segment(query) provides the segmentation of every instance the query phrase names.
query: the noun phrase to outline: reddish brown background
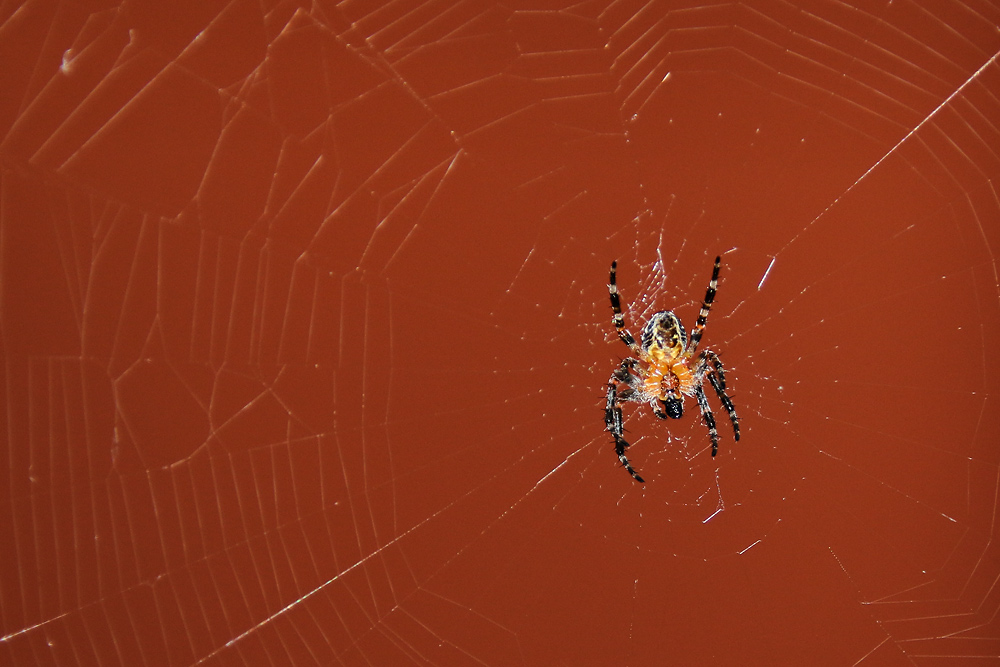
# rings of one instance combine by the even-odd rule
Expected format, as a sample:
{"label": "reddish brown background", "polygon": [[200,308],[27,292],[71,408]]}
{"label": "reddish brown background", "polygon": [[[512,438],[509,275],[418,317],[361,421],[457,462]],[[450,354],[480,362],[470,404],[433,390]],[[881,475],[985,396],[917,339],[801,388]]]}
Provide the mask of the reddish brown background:
{"label": "reddish brown background", "polygon": [[[347,664],[510,665],[723,664],[942,665],[1000,656],[997,505],[1000,492],[1000,292],[997,257],[1000,232],[1000,9],[985,2],[683,4],[675,2],[43,2],[3,3],[0,24],[0,259],[4,426],[0,499],[0,663],[23,665]],[[639,486],[618,466],[600,414],[607,378],[626,350],[613,335],[605,283],[615,257],[633,332],[652,311],[671,307],[692,323],[716,254],[724,255],[719,295],[703,341],[727,363],[745,437],[736,445],[721,411],[721,452],[714,460],[692,402],[682,422],[660,423],[643,409],[627,413],[632,459],[648,482]]]}

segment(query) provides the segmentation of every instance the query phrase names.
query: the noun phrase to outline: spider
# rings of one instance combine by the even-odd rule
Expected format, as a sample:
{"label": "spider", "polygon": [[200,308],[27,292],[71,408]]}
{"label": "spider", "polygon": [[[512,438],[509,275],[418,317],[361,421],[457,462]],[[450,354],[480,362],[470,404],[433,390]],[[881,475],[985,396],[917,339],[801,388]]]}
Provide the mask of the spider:
{"label": "spider", "polygon": [[654,414],[661,419],[682,417],[684,396],[695,397],[709,432],[713,457],[718,453],[718,436],[715,419],[703,387],[705,380],[709,382],[726,410],[733,427],[735,442],[740,438],[739,419],[731,399],[727,394],[723,366],[717,354],[709,349],[704,349],[694,359],[716,292],[722,257],[716,257],[711,279],[695,325],[689,337],[678,317],[671,311],[655,312],[643,327],[638,344],[626,327],[616,283],[616,261],[612,261],[608,288],[613,315],[613,322],[620,340],[631,349],[634,356],[624,359],[609,380],[605,413],[606,429],[613,435],[617,457],[636,482],[645,482],[631,465],[625,453],[630,444],[623,438],[624,424],[620,402],[627,401],[650,404]]}

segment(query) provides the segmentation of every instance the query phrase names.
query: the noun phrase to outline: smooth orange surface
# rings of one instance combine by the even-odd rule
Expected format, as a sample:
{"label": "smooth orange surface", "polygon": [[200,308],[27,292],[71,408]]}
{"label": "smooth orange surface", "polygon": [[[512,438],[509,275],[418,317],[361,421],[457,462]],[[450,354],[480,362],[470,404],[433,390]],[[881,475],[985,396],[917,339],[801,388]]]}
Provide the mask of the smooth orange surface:
{"label": "smooth orange surface", "polygon": [[[4,5],[0,25],[0,329],[4,423],[0,488],[0,664],[139,665],[560,665],[933,665],[1000,656],[1000,527],[1000,278],[1000,11],[994,6],[896,1],[854,8],[840,3],[686,5],[664,2],[508,3],[32,2]],[[627,326],[636,335],[650,313],[671,308],[693,327],[715,255],[723,255],[719,289],[701,345],[720,354],[742,423],[739,444],[711,390],[721,441],[717,458],[690,397],[682,420],[658,421],[646,406],[625,405],[629,458],[647,481],[640,486],[620,467],[602,417],[609,376],[629,351],[614,334],[606,282],[614,258]]]}

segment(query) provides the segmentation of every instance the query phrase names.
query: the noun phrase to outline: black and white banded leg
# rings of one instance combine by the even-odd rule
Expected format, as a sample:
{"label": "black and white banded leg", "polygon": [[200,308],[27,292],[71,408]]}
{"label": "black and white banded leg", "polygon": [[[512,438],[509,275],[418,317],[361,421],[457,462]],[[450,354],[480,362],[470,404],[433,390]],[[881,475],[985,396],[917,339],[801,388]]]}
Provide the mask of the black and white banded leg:
{"label": "black and white banded leg", "polygon": [[704,421],[709,431],[712,448],[712,457],[716,456],[718,449],[718,436],[715,419],[702,386],[698,385],[695,391],[696,398]]}
{"label": "black and white banded leg", "polygon": [[621,308],[621,304],[616,282],[616,270],[617,262],[613,261],[611,265],[608,287],[611,305],[613,312],[613,323],[620,339],[636,354],[641,354],[634,338],[625,326],[624,317]]}
{"label": "black and white banded leg", "polygon": [[[706,349],[699,356],[699,360],[694,372],[697,377],[703,377],[708,380],[726,411],[733,427],[735,442],[740,440],[739,420],[733,403],[726,391],[725,373],[723,365],[715,352]],[[703,388],[703,384],[699,382],[696,395],[705,421],[709,428],[713,446],[712,455],[716,456],[718,439],[714,416],[709,408]]]}
{"label": "black and white banded leg", "polygon": [[694,327],[691,331],[687,348],[687,355],[690,356],[696,351],[704,331],[707,321],[716,293],[721,264],[721,256],[716,256],[713,271],[706,293],[704,300]]}
{"label": "black and white banded leg", "polygon": [[606,428],[614,437],[616,454],[622,464],[634,479],[640,483],[644,483],[643,479],[631,465],[625,453],[630,444],[624,439],[624,428],[622,411],[619,405],[619,387],[623,384],[627,385],[622,391],[622,396],[631,396],[633,391],[632,386],[633,377],[630,371],[636,361],[627,358],[612,375],[608,385],[605,414]]}

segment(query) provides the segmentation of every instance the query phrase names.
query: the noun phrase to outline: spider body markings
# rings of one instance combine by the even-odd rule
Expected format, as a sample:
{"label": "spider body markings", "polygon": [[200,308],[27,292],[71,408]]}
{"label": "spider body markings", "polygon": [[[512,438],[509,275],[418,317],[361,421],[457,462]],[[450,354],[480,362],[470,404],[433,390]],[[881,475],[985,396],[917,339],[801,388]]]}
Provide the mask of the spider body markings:
{"label": "spider body markings", "polygon": [[718,453],[718,436],[715,418],[704,390],[704,382],[708,381],[728,415],[733,427],[735,442],[740,438],[739,419],[731,399],[726,392],[725,371],[717,353],[705,348],[695,357],[716,292],[722,257],[716,257],[711,279],[698,316],[689,336],[679,318],[671,311],[660,311],[653,314],[643,327],[638,343],[626,327],[616,282],[617,261],[612,262],[608,287],[613,316],[612,320],[620,340],[629,347],[634,355],[623,360],[612,374],[608,384],[605,413],[606,429],[613,435],[617,457],[636,482],[645,483],[628,461],[626,450],[630,445],[624,438],[624,423],[620,403],[628,401],[648,404],[659,419],[677,419],[683,417],[684,396],[695,398],[710,436],[713,457]]}

